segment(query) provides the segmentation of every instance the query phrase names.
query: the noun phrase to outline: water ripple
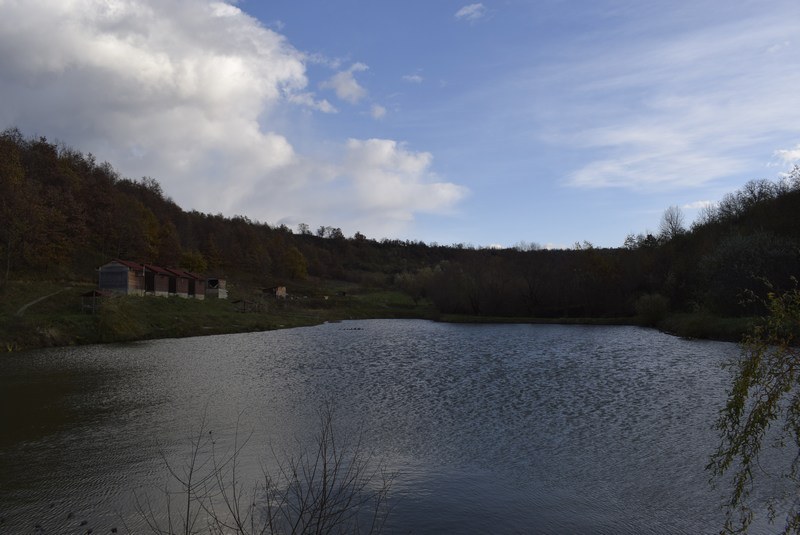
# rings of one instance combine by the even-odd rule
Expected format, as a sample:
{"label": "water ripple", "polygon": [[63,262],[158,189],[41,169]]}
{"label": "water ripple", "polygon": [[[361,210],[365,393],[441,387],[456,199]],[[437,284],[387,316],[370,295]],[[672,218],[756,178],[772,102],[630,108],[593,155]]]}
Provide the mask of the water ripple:
{"label": "water ripple", "polygon": [[27,417],[14,419],[13,435],[0,443],[0,506],[7,525],[29,527],[32,518],[63,521],[68,509],[94,514],[95,525],[108,527],[131,515],[131,492],[159,488],[164,476],[161,454],[176,463],[186,454],[186,441],[203,420],[221,446],[230,443],[237,429],[253,432],[253,468],[268,444],[292,444],[315,431],[317,408],[333,399],[343,429],[364,428],[368,446],[399,473],[390,531],[485,533],[713,533],[720,524],[720,495],[709,488],[703,467],[716,439],[711,427],[730,378],[719,364],[737,351],[732,344],[689,341],[634,327],[499,325],[451,325],[421,321],[369,320],[271,332],[41,351],[0,360],[0,385],[59,384],[57,395],[28,399]]}

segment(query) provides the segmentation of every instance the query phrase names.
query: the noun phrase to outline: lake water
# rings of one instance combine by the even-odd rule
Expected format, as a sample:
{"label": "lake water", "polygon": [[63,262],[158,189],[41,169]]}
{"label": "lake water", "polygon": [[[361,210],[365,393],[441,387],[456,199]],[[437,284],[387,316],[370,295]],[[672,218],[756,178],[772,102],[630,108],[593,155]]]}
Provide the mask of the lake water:
{"label": "lake water", "polygon": [[[717,442],[713,425],[731,377],[720,365],[738,352],[735,344],[682,340],[647,328],[525,325],[451,325],[424,321],[368,320],[270,332],[33,351],[0,357],[1,432],[0,437],[0,532],[107,533],[113,528],[144,529],[135,511],[135,496],[150,497],[156,504],[167,477],[162,458],[177,464],[188,455],[188,441],[202,423],[225,445],[236,435],[251,435],[242,459],[245,472],[269,463],[270,451],[302,442],[317,430],[317,410],[333,399],[340,430],[364,429],[365,445],[397,475],[390,497],[392,507],[387,533],[714,533],[720,529],[722,492],[711,489],[704,467]],[[755,533],[770,531],[756,525]]]}

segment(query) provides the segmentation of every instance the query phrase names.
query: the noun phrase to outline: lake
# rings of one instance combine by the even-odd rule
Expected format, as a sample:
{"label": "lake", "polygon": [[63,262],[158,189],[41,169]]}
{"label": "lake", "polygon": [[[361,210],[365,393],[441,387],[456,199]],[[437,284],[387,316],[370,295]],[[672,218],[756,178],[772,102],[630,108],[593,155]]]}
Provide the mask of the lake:
{"label": "lake", "polygon": [[[179,466],[189,452],[189,440],[203,423],[223,450],[236,437],[249,439],[241,457],[242,479],[255,478],[275,460],[271,451],[289,451],[318,431],[318,411],[328,402],[335,404],[335,424],[346,437],[361,428],[365,447],[397,474],[390,493],[391,510],[386,533],[589,533],[593,534],[714,533],[721,527],[723,491],[711,489],[705,466],[718,440],[713,426],[732,374],[720,365],[738,353],[736,344],[685,340],[647,329],[628,327],[529,325],[459,325],[410,320],[366,320],[279,331],[33,351],[0,356],[0,396],[3,428],[0,437],[0,532],[108,533],[111,528],[145,529],[135,510],[136,497],[152,499],[158,512],[160,492],[168,478],[163,459]],[[754,533],[770,532],[765,525],[755,525]]]}

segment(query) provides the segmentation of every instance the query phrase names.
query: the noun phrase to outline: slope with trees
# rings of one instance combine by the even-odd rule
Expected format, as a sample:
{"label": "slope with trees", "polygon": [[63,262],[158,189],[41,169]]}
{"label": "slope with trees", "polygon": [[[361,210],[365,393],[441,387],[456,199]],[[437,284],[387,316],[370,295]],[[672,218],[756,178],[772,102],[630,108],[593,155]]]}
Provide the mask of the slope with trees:
{"label": "slope with trees", "polygon": [[17,129],[0,133],[0,264],[4,286],[11,280],[92,280],[96,267],[115,257],[221,275],[256,287],[292,283],[311,287],[335,280],[359,287],[405,292],[415,304],[428,303],[440,314],[495,318],[574,320],[582,317],[626,322],[637,316],[647,323],[669,327],[669,317],[705,315],[715,317],[749,317],[764,311],[758,300],[741,301],[748,290],[763,299],[768,291],[762,281],[767,280],[777,289],[785,289],[800,272],[800,226],[795,221],[800,209],[800,169],[781,181],[754,180],[706,210],[689,229],[679,208],[671,207],[665,211],[658,234],[629,235],[621,248],[597,248],[586,242],[564,250],[544,250],[531,245],[505,249],[478,249],[460,244],[443,246],[411,241],[370,239],[359,232],[348,239],[339,228],[324,226],[314,231],[303,223],[295,230],[235,216],[185,211],[167,197],[155,178],[135,180],[121,177],[110,164],[43,138],[26,139]]}

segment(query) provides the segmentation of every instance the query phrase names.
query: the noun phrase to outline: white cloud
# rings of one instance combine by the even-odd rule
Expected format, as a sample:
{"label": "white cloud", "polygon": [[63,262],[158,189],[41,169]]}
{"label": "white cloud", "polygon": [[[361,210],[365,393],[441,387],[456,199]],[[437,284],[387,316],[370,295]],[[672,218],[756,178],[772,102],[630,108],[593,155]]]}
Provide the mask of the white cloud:
{"label": "white cloud", "polygon": [[405,75],[401,78],[407,82],[419,84],[423,82],[423,77],[419,75],[415,74],[411,74],[413,75]]}
{"label": "white cloud", "polygon": [[[36,2],[0,0],[0,95],[0,128],[17,126],[26,134],[47,136],[108,161],[126,177],[153,176],[181,207],[215,213],[242,214],[266,222],[325,218],[318,223],[344,227],[355,221],[372,236],[385,229],[397,231],[419,211],[434,212],[449,209],[464,195],[460,186],[431,180],[430,155],[411,152],[392,142],[383,160],[370,160],[376,151],[374,142],[313,141],[304,145],[305,154],[297,152],[284,126],[299,112],[336,112],[335,106],[309,92],[305,56],[282,37],[230,3],[195,0],[164,1],[160,0],[40,0]],[[356,62],[333,88],[342,99],[356,102],[366,93],[352,77],[367,67]]]}
{"label": "white cloud", "polygon": [[714,205],[715,203],[709,200],[702,200],[696,201],[689,203],[685,204],[680,208],[687,210],[700,210]]}
{"label": "white cloud", "polygon": [[339,72],[321,84],[321,87],[325,89],[332,89],[336,92],[337,97],[353,104],[357,103],[367,95],[367,91],[355,80],[354,73],[368,70],[367,64],[359,63],[355,63],[349,69]]}
{"label": "white cloud", "polygon": [[486,7],[481,3],[474,3],[462,7],[454,15],[456,19],[474,22],[482,18],[486,13]]}
{"label": "white cloud", "polygon": [[289,101],[301,105],[326,113],[337,113],[338,111],[327,99],[317,100],[315,99],[313,93],[296,93],[289,96]]}
{"label": "white cloud", "polygon": [[789,40],[785,40],[785,41],[768,46],[766,50],[769,53],[776,53],[787,47],[791,44]]}
{"label": "white cloud", "polygon": [[386,108],[378,104],[374,104],[371,108],[370,115],[375,119],[380,119],[385,116],[387,112]]}
{"label": "white cloud", "polygon": [[432,157],[431,153],[411,151],[405,144],[386,139],[350,139],[341,148],[341,156],[338,161],[324,164],[315,161],[296,159],[294,164],[278,171],[295,177],[296,182],[280,191],[252,191],[245,204],[251,208],[268,206],[275,216],[274,221],[293,227],[302,222],[315,228],[321,225],[339,226],[347,236],[359,230],[372,237],[401,237],[414,222],[416,213],[448,214],[470,193],[466,188],[440,179],[431,169]]}
{"label": "white cloud", "polygon": [[443,213],[450,209],[468,193],[466,189],[453,183],[441,182],[430,170],[432,155],[426,152],[410,152],[405,145],[392,140],[382,139],[356,140],[352,139],[347,142],[347,154],[340,173],[353,181],[358,202],[397,221],[412,221],[414,211],[433,213]]}
{"label": "white cloud", "polygon": [[776,156],[785,163],[791,165],[798,163],[800,163],[800,143],[793,149],[789,149],[787,150],[783,149],[775,151],[775,156]]}

